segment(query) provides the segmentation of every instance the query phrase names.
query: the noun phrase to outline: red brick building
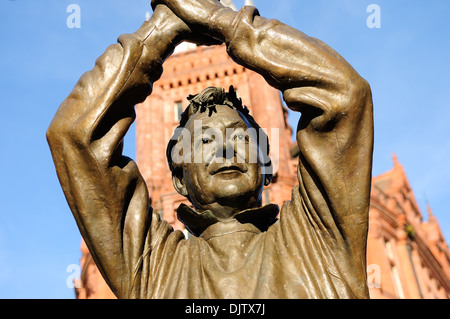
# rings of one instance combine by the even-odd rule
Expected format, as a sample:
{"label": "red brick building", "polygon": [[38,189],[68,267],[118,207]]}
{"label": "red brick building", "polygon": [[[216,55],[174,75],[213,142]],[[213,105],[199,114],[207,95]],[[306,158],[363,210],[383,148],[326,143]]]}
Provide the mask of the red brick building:
{"label": "red brick building", "polygon": [[[291,139],[292,131],[287,122],[287,110],[282,104],[278,91],[270,87],[261,76],[234,63],[226,53],[223,46],[209,47],[191,47],[175,54],[165,62],[163,77],[155,83],[152,95],[143,103],[137,106],[136,138],[137,162],[147,184],[153,208],[176,229],[185,229],[176,217],[176,209],[181,202],[189,203],[174,190],[165,155],[166,146],[178,123],[181,112],[187,105],[186,96],[200,92],[208,86],[228,87],[233,85],[255,119],[271,138],[272,159],[277,170],[272,184],[263,190],[263,203],[273,202],[280,205],[291,197],[291,190],[297,182],[296,171],[296,149]],[[429,208],[428,219],[425,223],[403,169],[394,157],[394,169],[373,179],[370,211],[367,264],[371,298],[450,298],[450,253],[436,220]],[[77,298],[114,298],[98,271],[83,242],[81,264],[83,271],[76,290]]]}
{"label": "red brick building", "polygon": [[425,222],[403,168],[394,154],[394,166],[392,170],[373,179],[369,217],[368,253],[367,258],[370,292],[371,298],[444,299],[450,298],[450,256],[449,249],[440,229],[438,221],[433,215],[430,207],[428,207],[428,218]]}

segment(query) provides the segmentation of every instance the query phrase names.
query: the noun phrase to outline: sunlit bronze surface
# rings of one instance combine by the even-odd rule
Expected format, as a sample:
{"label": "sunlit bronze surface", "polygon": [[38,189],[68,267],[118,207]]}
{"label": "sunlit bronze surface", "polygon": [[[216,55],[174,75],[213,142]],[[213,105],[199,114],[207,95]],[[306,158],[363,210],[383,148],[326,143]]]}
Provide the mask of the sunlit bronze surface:
{"label": "sunlit bronze surface", "polygon": [[[154,14],[136,33],[124,35],[101,56],[92,70],[83,75],[68,98],[61,105],[47,132],[47,136],[60,182],[81,233],[102,275],[119,298],[369,298],[366,277],[366,246],[373,143],[372,101],[370,87],[345,60],[325,44],[277,21],[260,17],[254,7],[245,7],[238,13],[213,0],[162,0],[153,2]],[[280,90],[289,109],[302,113],[297,132],[299,152],[298,185],[292,191],[292,199],[280,209],[275,205],[260,206],[262,186],[270,182],[270,174],[259,173],[263,164],[245,161],[241,166],[224,169],[207,161],[192,164],[182,163],[173,170],[174,186],[179,193],[188,197],[195,209],[182,205],[178,210],[178,216],[195,236],[186,240],[181,232],[173,230],[149,205],[147,187],[135,163],[122,154],[122,139],[135,118],[134,105],[144,100],[151,92],[152,84],[162,75],[162,63],[182,40],[211,45],[226,43],[229,55],[238,63],[261,74],[269,84]],[[243,110],[218,103],[211,112],[193,112],[184,126],[192,132],[194,119],[222,131],[231,124],[245,128],[255,126],[243,114]],[[216,151],[209,160],[221,156]]]}

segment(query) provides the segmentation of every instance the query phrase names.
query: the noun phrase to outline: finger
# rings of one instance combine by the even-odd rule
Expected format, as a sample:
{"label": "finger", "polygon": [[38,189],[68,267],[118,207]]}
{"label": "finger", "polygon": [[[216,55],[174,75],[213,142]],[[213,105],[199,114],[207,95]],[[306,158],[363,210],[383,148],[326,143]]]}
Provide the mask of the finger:
{"label": "finger", "polygon": [[163,4],[163,1],[161,0],[151,0],[151,5],[153,12],[158,4]]}

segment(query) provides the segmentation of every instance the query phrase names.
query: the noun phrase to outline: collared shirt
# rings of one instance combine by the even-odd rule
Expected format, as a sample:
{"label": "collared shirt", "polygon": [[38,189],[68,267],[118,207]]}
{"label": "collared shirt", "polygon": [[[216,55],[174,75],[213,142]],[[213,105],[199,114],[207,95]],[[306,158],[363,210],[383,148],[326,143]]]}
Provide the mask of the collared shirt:
{"label": "collared shirt", "polygon": [[[139,269],[146,269],[140,275],[140,298],[231,298],[235,299],[274,298],[357,298],[349,284],[353,275],[345,250],[338,242],[325,233],[319,234],[309,220],[318,218],[303,210],[297,186],[293,191],[292,200],[282,206],[280,220],[275,219],[279,212],[278,206],[272,204],[242,212],[229,222],[216,222],[206,228],[199,236],[186,239],[180,231],[173,231],[171,227],[161,226],[156,233],[157,242],[140,261]],[[201,215],[184,205],[178,209],[202,219]],[[166,221],[159,221],[164,225]]]}

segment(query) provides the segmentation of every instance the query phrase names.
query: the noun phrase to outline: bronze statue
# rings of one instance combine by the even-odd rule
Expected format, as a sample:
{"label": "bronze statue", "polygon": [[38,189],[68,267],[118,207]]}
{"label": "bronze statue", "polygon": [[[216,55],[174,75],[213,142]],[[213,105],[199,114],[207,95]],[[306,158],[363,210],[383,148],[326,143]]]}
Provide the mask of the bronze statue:
{"label": "bronze statue", "polygon": [[[248,6],[237,12],[223,6],[216,0],[153,0],[153,17],[135,33],[124,35],[101,56],[92,70],[83,75],[68,98],[61,105],[47,132],[47,136],[61,184],[78,226],[100,271],[118,298],[369,298],[366,277],[366,244],[373,144],[373,119],[370,87],[345,60],[325,44],[275,20],[262,19],[254,7]],[[178,210],[178,216],[195,236],[188,239],[179,231],[175,231],[150,208],[146,185],[135,163],[122,154],[122,139],[135,118],[134,106],[150,95],[152,84],[162,75],[162,63],[182,40],[209,45],[225,43],[229,55],[238,63],[261,74],[269,84],[280,90],[289,108],[302,113],[296,134],[299,148],[298,185],[292,191],[292,199],[280,209],[274,204],[261,207],[261,188],[271,180],[270,161],[259,145],[266,137],[244,134],[224,134],[220,142],[213,136],[195,139],[195,120],[223,134],[227,128],[258,129],[257,125],[232,91],[209,88],[199,95],[190,97],[191,103],[183,115],[181,127],[194,135],[190,143],[192,153],[182,148],[181,160],[173,160],[174,149],[184,138],[176,134],[169,144],[168,155],[175,188],[193,204],[194,210],[183,204]],[[204,156],[201,161],[186,161],[200,145]],[[250,161],[252,152],[257,152],[257,161]]]}

